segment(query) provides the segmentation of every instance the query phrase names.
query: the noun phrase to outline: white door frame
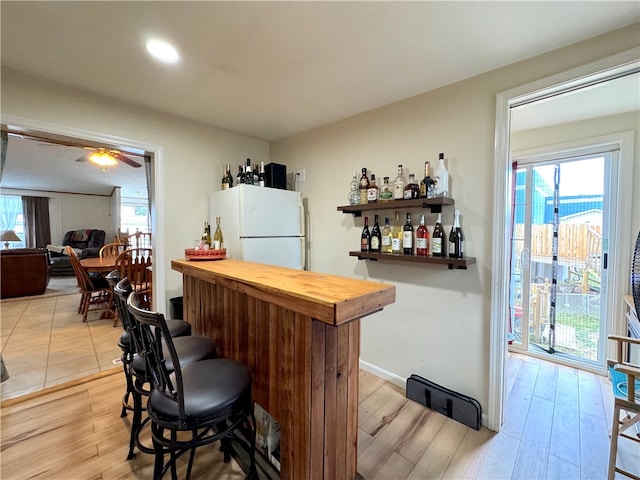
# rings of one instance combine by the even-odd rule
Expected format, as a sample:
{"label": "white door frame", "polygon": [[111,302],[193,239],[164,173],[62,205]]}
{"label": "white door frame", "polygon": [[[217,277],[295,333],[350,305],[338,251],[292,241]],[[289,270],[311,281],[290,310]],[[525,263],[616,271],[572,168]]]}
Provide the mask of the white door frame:
{"label": "white door frame", "polygon": [[41,132],[110,145],[122,145],[154,153],[152,177],[153,188],[148,187],[153,221],[151,226],[152,234],[152,246],[154,250],[154,266],[152,274],[152,281],[154,286],[153,307],[157,310],[163,310],[166,303],[166,281],[164,253],[166,248],[163,234],[165,221],[164,216],[163,157],[162,146],[150,144],[127,138],[56,124],[49,123],[13,115],[2,114],[2,123],[27,130]]}
{"label": "white door frame", "polygon": [[[509,299],[509,269],[507,260],[510,252],[511,192],[510,111],[512,107],[629,74],[640,70],[640,57],[637,49],[632,49],[610,57],[497,94],[496,102],[496,119],[494,168],[495,174],[494,193],[492,279],[490,339],[489,390],[487,414],[487,428],[499,432],[504,419],[505,387],[505,374],[507,347],[506,335]],[[629,266],[629,255],[610,256],[609,272],[617,272],[609,277],[609,287],[612,321],[619,321],[619,302],[613,301],[615,296],[623,292]],[[624,198],[631,193],[633,169],[633,134],[620,138],[620,167],[618,174],[620,192]],[[630,252],[631,233],[623,230],[610,247],[609,252]],[[619,202],[616,218],[626,221],[630,219],[631,209],[629,202]],[[610,331],[618,331],[618,327]]]}

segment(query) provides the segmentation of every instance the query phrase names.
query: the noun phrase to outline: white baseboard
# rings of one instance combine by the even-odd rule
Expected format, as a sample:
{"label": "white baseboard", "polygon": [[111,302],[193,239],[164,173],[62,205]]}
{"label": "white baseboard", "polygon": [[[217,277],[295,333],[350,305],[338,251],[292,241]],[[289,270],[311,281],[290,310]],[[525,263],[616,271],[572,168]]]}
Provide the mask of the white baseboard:
{"label": "white baseboard", "polygon": [[397,375],[387,371],[377,366],[365,361],[361,359],[359,361],[359,367],[364,370],[375,375],[396,385],[406,390],[406,378],[401,377]]}

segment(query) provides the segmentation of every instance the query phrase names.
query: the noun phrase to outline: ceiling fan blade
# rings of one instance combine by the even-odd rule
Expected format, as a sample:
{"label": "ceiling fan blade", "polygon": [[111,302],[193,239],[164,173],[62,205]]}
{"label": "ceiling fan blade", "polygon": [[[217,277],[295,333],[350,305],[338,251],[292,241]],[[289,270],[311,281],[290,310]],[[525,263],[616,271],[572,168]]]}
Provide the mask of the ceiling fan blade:
{"label": "ceiling fan blade", "polygon": [[117,160],[130,166],[136,168],[138,168],[142,166],[141,164],[130,158],[125,155],[119,153],[114,156],[118,159]]}

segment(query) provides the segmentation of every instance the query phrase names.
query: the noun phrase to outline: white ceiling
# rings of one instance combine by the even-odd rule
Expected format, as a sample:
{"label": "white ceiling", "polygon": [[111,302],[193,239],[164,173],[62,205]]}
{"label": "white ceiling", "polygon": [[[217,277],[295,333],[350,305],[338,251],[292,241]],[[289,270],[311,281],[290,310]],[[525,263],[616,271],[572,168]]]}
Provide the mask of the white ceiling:
{"label": "white ceiling", "polygon": [[[279,2],[1,2],[1,62],[3,66],[128,102],[202,122],[271,142],[467,78],[621,27],[640,22],[640,1],[500,2],[479,1]],[[143,42],[152,36],[172,42],[181,54],[181,61],[173,66],[156,62],[147,55]]]}

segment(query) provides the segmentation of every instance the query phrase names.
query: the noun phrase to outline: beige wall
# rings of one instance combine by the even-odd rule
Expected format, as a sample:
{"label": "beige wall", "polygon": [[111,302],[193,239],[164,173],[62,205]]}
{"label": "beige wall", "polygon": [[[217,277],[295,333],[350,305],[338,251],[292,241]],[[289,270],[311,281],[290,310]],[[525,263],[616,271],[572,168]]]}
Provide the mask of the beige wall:
{"label": "beige wall", "polygon": [[[164,229],[156,233],[166,240],[165,256],[168,296],[180,293],[181,277],[170,271],[169,259],[179,257],[198,235],[202,221],[207,215],[207,194],[217,188],[222,163],[238,164],[243,157],[286,164],[289,172],[305,168],[307,181],[299,185],[308,207],[310,266],[313,270],[392,283],[397,287],[397,303],[362,321],[362,359],[400,379],[414,372],[479,399],[485,409],[488,396],[489,332],[491,273],[495,101],[497,93],[625,50],[638,45],[637,25],[568,47],[339,122],[272,144],[171,116],[164,115],[2,70],[2,113],[127,138],[162,147],[164,197],[159,200],[166,219]],[[453,197],[461,210],[468,254],[479,262],[466,271],[450,271],[439,267],[408,265],[396,262],[359,262],[346,253],[358,248],[362,221],[336,211],[336,206],[345,204],[352,172],[366,166],[379,176],[395,177],[396,165],[401,162],[411,171],[421,173],[425,160],[436,161],[438,152],[444,152],[448,159]],[[638,217],[638,168],[635,174],[634,215]],[[444,223],[450,228],[452,209],[445,209]],[[429,214],[426,219],[432,225],[435,217]]]}
{"label": "beige wall", "polygon": [[[495,101],[497,93],[609,56],[639,45],[636,25],[509,66],[272,144],[271,161],[287,164],[290,171],[305,167],[307,180],[299,187],[308,204],[310,240],[310,267],[315,270],[391,283],[397,286],[397,302],[363,321],[361,358],[394,378],[405,378],[414,373],[475,397],[487,408],[488,392],[493,210]],[[352,172],[365,166],[380,178],[385,175],[394,178],[398,162],[420,176],[425,160],[436,162],[438,152],[445,152],[452,180],[450,189],[462,216],[467,255],[477,258],[477,264],[464,271],[394,262],[363,262],[347,256],[348,250],[357,250],[363,221],[336,211],[336,206],[345,205]],[[640,185],[637,166],[635,175],[634,218],[639,214],[637,190]],[[452,208],[446,208],[443,219],[448,232],[452,221]],[[433,227],[435,215],[427,214],[427,221]]]}
{"label": "beige wall", "polygon": [[165,266],[167,298],[182,294],[182,276],[170,270],[170,259],[184,257],[184,249],[193,246],[193,240],[200,237],[203,220],[208,219],[208,193],[219,189],[222,166],[226,163],[237,165],[247,158],[269,163],[269,143],[184,119],[117,102],[113,100],[24,75],[3,68],[1,108],[2,116],[10,115],[63,127],[129,139],[143,144],[161,147],[162,183],[163,197],[157,199],[157,207],[163,210],[166,226],[155,234],[163,236],[166,248],[163,257]]}

